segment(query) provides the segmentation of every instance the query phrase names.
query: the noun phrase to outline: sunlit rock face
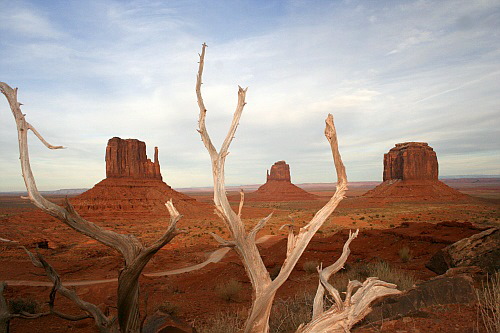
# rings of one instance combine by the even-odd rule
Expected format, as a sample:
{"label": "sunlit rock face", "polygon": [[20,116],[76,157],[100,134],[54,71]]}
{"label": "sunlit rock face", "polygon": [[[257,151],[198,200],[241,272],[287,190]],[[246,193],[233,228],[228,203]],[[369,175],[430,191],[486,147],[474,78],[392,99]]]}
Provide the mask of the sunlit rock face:
{"label": "sunlit rock face", "polygon": [[290,169],[289,165],[284,161],[283,160],[277,162],[272,165],[270,172],[268,170],[267,177],[267,181],[274,181],[272,180],[281,181],[286,181],[291,182]]}
{"label": "sunlit rock face", "polygon": [[383,183],[382,183],[362,196],[372,198],[378,201],[445,201],[468,200],[469,197],[450,187],[438,180],[438,163],[435,151],[427,143],[421,142],[406,142],[397,144],[384,155],[384,162]]}
{"label": "sunlit rock face", "polygon": [[397,144],[389,152],[384,155],[384,168],[383,181],[396,179],[405,180],[438,180],[438,163],[436,154],[432,148],[427,143],[421,142],[406,142]]}
{"label": "sunlit rock face", "polygon": [[158,149],[156,146],[155,149],[154,162],[147,158],[146,151],[146,146],[144,142],[136,139],[123,139],[115,137],[109,140],[106,149],[106,178],[124,178],[122,177],[138,179],[157,179],[162,180],[158,158]]}

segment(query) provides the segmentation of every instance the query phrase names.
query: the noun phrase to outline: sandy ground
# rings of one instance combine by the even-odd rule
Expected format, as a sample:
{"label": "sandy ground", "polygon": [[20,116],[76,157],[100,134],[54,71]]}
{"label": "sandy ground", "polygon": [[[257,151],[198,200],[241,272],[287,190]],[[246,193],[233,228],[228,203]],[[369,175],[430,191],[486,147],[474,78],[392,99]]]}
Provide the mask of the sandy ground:
{"label": "sandy ground", "polygon": [[[317,284],[317,276],[306,272],[303,267],[307,261],[330,263],[336,259],[347,236],[347,230],[361,228],[360,235],[352,244],[352,252],[348,262],[350,265],[382,259],[423,281],[436,275],[425,268],[425,263],[437,250],[457,240],[477,232],[484,227],[500,225],[500,187],[498,183],[490,184],[459,183],[456,187],[473,196],[473,200],[465,202],[431,203],[373,203],[358,197],[371,186],[351,188],[347,197],[320,230],[309,246],[290,277],[278,294],[278,298],[287,298],[297,294],[314,290]],[[248,308],[251,300],[251,288],[240,260],[234,251],[229,251],[218,261],[209,258],[211,254],[224,252],[207,232],[214,232],[227,239],[228,234],[223,225],[210,211],[204,216],[182,219],[178,225],[189,233],[177,237],[156,254],[146,267],[141,282],[142,295],[148,295],[148,304],[142,306],[142,311],[150,314],[158,304],[167,301],[178,306],[178,317],[190,323],[201,324],[215,313],[226,311],[241,312]],[[74,231],[15,197],[0,196],[0,237],[19,241],[31,249],[41,252],[60,274],[63,281],[116,280],[123,261],[117,253]],[[258,236],[273,236],[271,241],[260,245],[264,261],[269,270],[281,264],[286,248],[285,233],[279,229],[283,224],[291,223],[297,228],[303,226],[326,201],[333,191],[333,187],[321,186],[307,189],[322,198],[316,201],[272,203],[252,202],[245,205],[242,215],[249,228],[272,211],[274,216]],[[475,307],[459,306],[439,309],[440,318],[412,318],[385,324],[376,332],[470,332],[477,316]],[[11,245],[0,243],[0,280],[44,281],[43,272],[33,267],[23,251]],[[69,322],[51,316],[34,320],[12,320],[11,332],[96,332],[91,321]],[[166,226],[166,219],[161,219],[107,222],[105,215],[98,223],[117,232],[136,234],[141,241],[148,243],[159,237]],[[73,285],[79,296],[113,312],[116,299],[116,281],[92,285]],[[49,286],[17,286],[10,284],[4,293],[7,299],[22,297],[34,298],[43,304],[48,300]],[[232,278],[243,283],[240,298],[237,302],[226,302],[217,296],[217,287]],[[77,315],[79,310],[59,296],[55,306]],[[412,260],[404,263],[397,252],[405,246],[412,250]],[[189,193],[199,201],[210,202],[210,192]],[[36,242],[48,240],[49,249],[35,249]],[[475,318],[464,323],[463,317]],[[178,272],[176,274],[157,274],[166,272]],[[358,332],[369,332],[365,329]]]}

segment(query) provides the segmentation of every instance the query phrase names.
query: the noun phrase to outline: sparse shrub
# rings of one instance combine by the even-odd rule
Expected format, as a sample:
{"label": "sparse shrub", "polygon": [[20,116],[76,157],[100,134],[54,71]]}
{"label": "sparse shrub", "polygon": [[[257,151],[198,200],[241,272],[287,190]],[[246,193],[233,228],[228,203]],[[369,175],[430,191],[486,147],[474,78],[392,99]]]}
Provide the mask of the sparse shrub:
{"label": "sparse shrub", "polygon": [[500,332],[500,270],[488,278],[487,282],[482,286],[481,290],[477,290],[479,309],[479,313],[487,332],[490,333],[495,333]]}
{"label": "sparse shrub", "polygon": [[222,299],[229,302],[230,301],[238,301],[242,287],[242,285],[239,281],[232,279],[227,282],[221,284],[217,286],[216,291],[217,295]]}
{"label": "sparse shrub", "polygon": [[205,323],[201,324],[199,323],[195,325],[196,330],[201,333],[235,333],[239,332],[243,330],[246,317],[239,312],[234,312],[232,311],[230,312],[217,313],[209,318]]}
{"label": "sparse shrub", "polygon": [[340,272],[332,276],[329,282],[341,292],[345,292],[349,280],[357,280],[362,282],[369,277],[378,277],[380,280],[396,284],[400,290],[406,290],[412,287],[415,283],[415,277],[410,273],[408,273],[400,269],[394,268],[384,261],[376,261],[374,262],[354,265],[349,270]]}
{"label": "sparse shrub", "polygon": [[310,260],[312,261],[307,261],[303,264],[303,268],[305,272],[310,274],[315,273],[317,273],[317,268],[319,265],[320,264],[316,261],[314,261]]}
{"label": "sparse shrub", "polygon": [[404,263],[406,263],[410,261],[413,257],[411,250],[410,251],[409,247],[405,246],[398,251],[399,256]]}
{"label": "sparse shrub", "polygon": [[40,307],[39,303],[34,299],[30,298],[18,298],[10,300],[9,301],[9,309],[11,313],[16,314],[20,314],[24,312],[26,313],[33,314],[37,313]]}
{"label": "sparse shrub", "polygon": [[277,299],[274,304],[271,312],[270,321],[270,332],[277,333],[282,333],[295,332],[297,328],[300,324],[309,322],[311,320],[312,312],[312,308],[314,297],[314,293],[301,293],[303,294],[298,294],[293,297],[286,299]]}
{"label": "sparse shrub", "polygon": [[366,274],[365,278],[371,276],[378,277],[380,280],[396,284],[400,290],[406,290],[412,288],[415,283],[415,278],[412,274],[396,268],[390,266],[390,264],[381,260],[366,264]]}
{"label": "sparse shrub", "polygon": [[168,301],[165,301],[156,307],[156,310],[171,315],[175,315],[177,314],[179,309],[178,306]]}

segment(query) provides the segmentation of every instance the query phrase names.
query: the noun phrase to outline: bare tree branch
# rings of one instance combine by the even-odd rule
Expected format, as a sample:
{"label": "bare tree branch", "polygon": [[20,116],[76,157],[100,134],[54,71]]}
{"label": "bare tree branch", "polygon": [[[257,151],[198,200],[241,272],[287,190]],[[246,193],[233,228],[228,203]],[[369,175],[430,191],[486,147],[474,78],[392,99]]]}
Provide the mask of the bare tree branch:
{"label": "bare tree branch", "polygon": [[77,213],[72,205],[67,200],[65,207],[58,206],[44,198],[38,191],[29,160],[28,137],[28,131],[32,130],[39,139],[48,147],[52,149],[61,147],[50,145],[25,119],[25,115],[21,113],[20,104],[17,100],[17,89],[13,89],[5,83],[0,82],[0,90],[7,98],[16,122],[17,127],[21,166],[23,176],[30,200],[38,207],[61,221],[75,230],[104,244],[116,250],[122,254],[125,262],[125,267],[120,273],[118,280],[118,320],[121,331],[129,333],[139,332],[140,328],[139,309],[139,290],[138,279],[142,270],[156,252],[179,233],[176,228],[176,224],[181,216],[170,201],[166,204],[170,214],[170,223],[164,235],[148,247],[143,246],[134,235],[123,235],[104,229],[97,225],[84,219]]}
{"label": "bare tree branch", "polygon": [[[350,253],[350,249],[349,247],[351,243],[357,236],[359,232],[359,229],[352,233],[350,230],[349,237],[345,244],[344,244],[342,253],[338,260],[333,264],[319,271],[320,280],[314,300],[313,310],[313,314],[312,318],[315,318],[323,312],[324,304],[323,300],[324,300],[325,283],[323,281],[327,282],[333,274],[337,273],[341,269],[343,268],[346,261]],[[339,308],[343,307],[340,300]],[[335,302],[339,303],[338,298]]]}

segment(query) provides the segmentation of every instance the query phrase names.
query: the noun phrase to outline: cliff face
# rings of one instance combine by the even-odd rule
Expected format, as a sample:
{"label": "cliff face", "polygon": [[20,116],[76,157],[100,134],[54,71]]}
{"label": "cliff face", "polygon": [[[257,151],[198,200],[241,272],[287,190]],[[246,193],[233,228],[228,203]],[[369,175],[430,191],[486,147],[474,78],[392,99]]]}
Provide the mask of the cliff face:
{"label": "cliff face", "polygon": [[286,181],[291,182],[290,169],[289,165],[284,161],[283,160],[277,162],[273,165],[272,166],[270,172],[268,170],[267,177],[267,181],[273,180],[280,181]]}
{"label": "cliff face", "polygon": [[394,180],[398,179],[403,180],[438,180],[438,163],[436,154],[432,148],[427,143],[419,142],[407,142],[405,143],[399,143],[386,154],[384,156],[384,169],[383,180]]}
{"label": "cliff face", "polygon": [[367,192],[363,196],[385,201],[420,201],[424,200],[439,201],[446,201],[463,200],[469,198],[455,189],[449,187],[438,180],[438,163],[436,154],[432,148],[426,143],[420,142],[397,143],[388,153],[384,154],[384,167],[383,178],[384,182],[375,188]]}
{"label": "cliff face", "polygon": [[158,148],[155,146],[155,151],[154,162],[147,158],[146,151],[146,147],[145,143],[136,139],[123,139],[115,137],[108,141],[106,149],[106,178],[121,178],[146,179],[157,179],[162,180],[158,158]]}

